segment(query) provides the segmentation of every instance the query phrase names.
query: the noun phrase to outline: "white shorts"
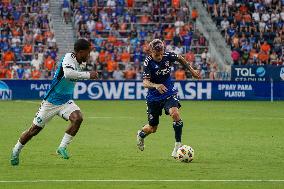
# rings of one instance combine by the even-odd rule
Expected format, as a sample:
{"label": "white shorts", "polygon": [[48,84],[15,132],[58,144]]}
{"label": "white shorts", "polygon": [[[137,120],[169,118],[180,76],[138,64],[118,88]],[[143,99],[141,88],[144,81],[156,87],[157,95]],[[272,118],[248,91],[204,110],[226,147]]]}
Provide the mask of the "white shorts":
{"label": "white shorts", "polygon": [[80,110],[80,108],[75,104],[73,100],[70,100],[66,103],[62,105],[55,105],[47,101],[43,100],[39,109],[32,123],[40,127],[44,127],[46,123],[52,119],[55,115],[57,115],[68,121],[69,119],[70,114],[76,110]]}

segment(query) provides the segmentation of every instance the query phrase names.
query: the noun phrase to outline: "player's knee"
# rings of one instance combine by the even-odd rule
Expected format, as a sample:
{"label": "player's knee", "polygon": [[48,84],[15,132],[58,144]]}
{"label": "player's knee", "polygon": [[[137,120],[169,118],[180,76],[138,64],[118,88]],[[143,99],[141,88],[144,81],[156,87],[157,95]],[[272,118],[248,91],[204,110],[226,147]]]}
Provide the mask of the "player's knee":
{"label": "player's knee", "polygon": [[83,117],[81,113],[80,112],[76,112],[76,111],[72,113],[69,118],[71,122],[77,125],[80,125],[83,121]]}
{"label": "player's knee", "polygon": [[180,119],[180,115],[178,110],[176,109],[174,109],[171,113],[171,117],[172,117],[174,121],[179,121]]}

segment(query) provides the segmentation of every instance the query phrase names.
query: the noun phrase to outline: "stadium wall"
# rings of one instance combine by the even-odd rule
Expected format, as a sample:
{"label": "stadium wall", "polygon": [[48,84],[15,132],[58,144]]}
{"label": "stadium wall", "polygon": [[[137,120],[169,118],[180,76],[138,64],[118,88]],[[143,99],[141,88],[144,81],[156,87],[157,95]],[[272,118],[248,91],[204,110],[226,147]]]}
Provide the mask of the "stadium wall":
{"label": "stadium wall", "polygon": [[[284,100],[284,81],[279,81],[270,82],[264,81],[249,82],[223,81],[176,81],[175,85],[179,92],[179,96],[181,100]],[[78,81],[75,86],[74,95],[74,99],[87,100],[144,100],[148,91],[143,86],[142,81]],[[51,80],[0,80],[0,100],[38,100],[42,99],[50,87]]]}

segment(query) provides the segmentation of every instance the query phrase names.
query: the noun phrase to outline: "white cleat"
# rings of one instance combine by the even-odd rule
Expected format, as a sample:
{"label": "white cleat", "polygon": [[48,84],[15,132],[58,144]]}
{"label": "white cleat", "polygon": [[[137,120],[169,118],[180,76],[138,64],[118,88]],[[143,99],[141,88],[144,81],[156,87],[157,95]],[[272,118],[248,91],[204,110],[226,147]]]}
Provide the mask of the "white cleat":
{"label": "white cleat", "polygon": [[181,142],[175,142],[175,146],[172,152],[171,156],[175,158],[177,158],[177,150],[182,146]]}
{"label": "white cleat", "polygon": [[141,138],[139,134],[141,131],[142,130],[138,130],[137,135],[137,146],[139,150],[143,151],[144,149],[144,138]]}

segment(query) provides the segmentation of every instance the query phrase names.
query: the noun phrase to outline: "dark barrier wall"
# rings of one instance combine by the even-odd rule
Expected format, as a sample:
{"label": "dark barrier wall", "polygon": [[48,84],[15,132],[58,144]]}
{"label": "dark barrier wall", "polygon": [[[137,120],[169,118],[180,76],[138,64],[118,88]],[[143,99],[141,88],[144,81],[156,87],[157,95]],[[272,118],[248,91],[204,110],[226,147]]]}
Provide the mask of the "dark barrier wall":
{"label": "dark barrier wall", "polygon": [[[275,100],[284,100],[284,82],[279,81],[271,82],[252,82],[218,81],[175,81],[175,86],[178,90],[180,99],[185,100],[271,100],[272,97]],[[76,83],[74,94],[74,99],[93,100],[141,100],[145,99],[147,92],[141,81],[80,81]],[[4,100],[9,99],[42,99],[46,93],[50,86],[51,80],[2,80],[0,83],[0,99]]]}
{"label": "dark barrier wall", "polygon": [[247,66],[242,65],[240,66],[232,66],[231,69],[231,77],[233,81],[271,81],[269,80],[273,79],[273,81],[284,81],[284,66],[266,65],[261,66],[251,65],[245,65]]}

